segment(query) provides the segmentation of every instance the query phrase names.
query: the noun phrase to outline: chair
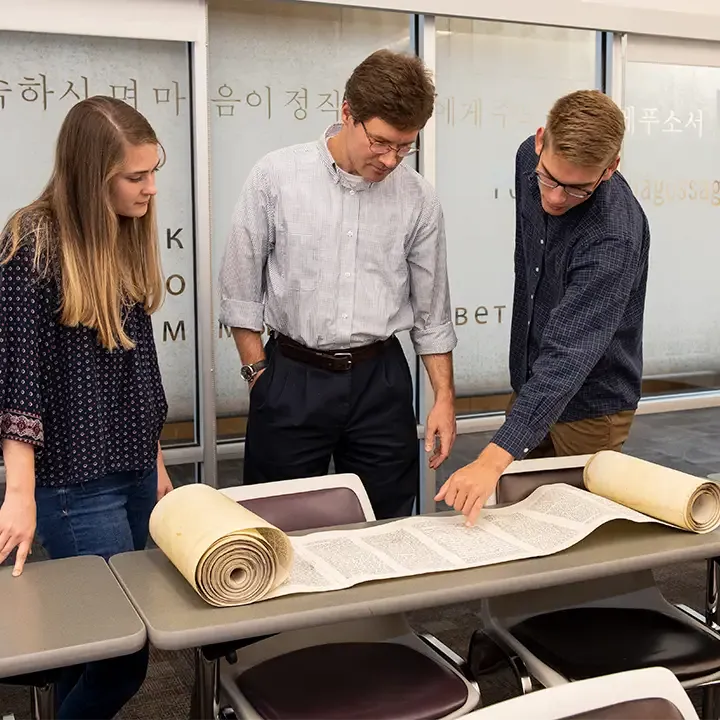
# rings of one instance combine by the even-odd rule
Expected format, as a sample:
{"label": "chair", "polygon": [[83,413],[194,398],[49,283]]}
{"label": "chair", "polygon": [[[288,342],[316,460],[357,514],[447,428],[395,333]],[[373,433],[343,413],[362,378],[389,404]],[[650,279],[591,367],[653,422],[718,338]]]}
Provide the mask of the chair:
{"label": "chair", "polygon": [[4,678],[0,678],[0,685],[29,686],[31,690],[31,701],[30,714],[31,720],[53,720],[56,714],[55,709],[55,684],[60,678],[61,670],[51,670],[43,672],[39,672]]}
{"label": "chair", "polygon": [[[637,572],[609,578],[535,591],[488,601],[483,604],[483,629],[474,634],[470,644],[469,663],[475,677],[498,663],[498,647],[509,661],[518,678],[522,692],[531,692],[533,678],[545,687],[636,669],[661,665],[672,671],[684,688],[704,687],[704,716],[718,717],[718,685],[720,681],[720,636],[692,614],[669,603],[658,590],[651,572]],[[548,459],[528,472],[517,471],[502,478],[497,490],[498,503],[517,502],[530,494],[536,485],[562,481],[582,488],[582,470],[587,458],[583,456],[571,463],[564,457],[562,469],[554,469]]]}
{"label": "chair", "polygon": [[[269,718],[280,720],[363,718],[375,720],[425,720],[461,717],[479,704],[480,696],[476,683],[466,678],[463,660],[433,637],[414,633],[403,615],[392,615],[282,633],[234,650],[230,660],[222,659],[220,667],[221,698],[229,703],[235,715],[246,719]],[[225,494],[286,532],[375,521],[367,493],[356,475],[333,475],[226,489]]]}
{"label": "chair", "polygon": [[584,488],[582,470],[587,462],[593,456],[589,455],[579,456],[535,459],[515,461],[509,465],[501,477],[491,498],[487,505],[511,503],[518,502],[527,497],[539,486],[559,482],[565,483],[580,488]]}
{"label": "chair", "polygon": [[696,720],[698,716],[689,698],[673,674],[665,668],[654,667],[585,680],[548,689],[511,699],[471,713],[465,716],[466,720],[516,720],[523,718],[538,720]]}

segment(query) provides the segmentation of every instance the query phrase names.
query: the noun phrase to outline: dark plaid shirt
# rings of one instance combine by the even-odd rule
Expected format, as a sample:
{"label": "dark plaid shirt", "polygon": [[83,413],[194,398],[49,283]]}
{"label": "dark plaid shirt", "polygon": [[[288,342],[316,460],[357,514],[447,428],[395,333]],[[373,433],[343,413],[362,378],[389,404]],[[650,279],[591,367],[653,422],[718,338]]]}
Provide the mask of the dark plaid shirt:
{"label": "dark plaid shirt", "polygon": [[598,417],[636,408],[640,397],[642,372],[642,335],[650,237],[647,219],[626,180],[617,171],[608,182],[602,182],[591,198],[559,217],[548,216],[541,207],[539,184],[534,173],[538,162],[533,137],[522,143],[516,157],[516,221],[515,286],[510,348],[511,383],[518,399],[493,441],[519,459],[543,440],[552,424]]}

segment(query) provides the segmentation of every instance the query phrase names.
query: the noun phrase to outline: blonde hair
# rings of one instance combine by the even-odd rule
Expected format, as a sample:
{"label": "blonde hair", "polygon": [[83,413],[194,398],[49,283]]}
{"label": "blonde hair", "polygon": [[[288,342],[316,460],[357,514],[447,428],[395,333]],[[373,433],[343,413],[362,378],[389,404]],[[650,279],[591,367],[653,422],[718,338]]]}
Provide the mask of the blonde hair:
{"label": "blonde hair", "polygon": [[122,100],[96,95],[74,105],[65,118],[58,136],[54,167],[50,180],[38,199],[15,213],[6,224],[0,248],[0,265],[8,263],[27,239],[32,237],[35,247],[35,269],[42,277],[54,272],[58,278],[61,299],[60,323],[71,327],[82,325],[96,330],[101,345],[109,350],[134,348],[134,343],[124,330],[124,308],[140,302],[150,314],[162,304],[164,287],[159,250],[154,196],[150,198],[146,215],[136,218],[118,216],[111,201],[111,180],[123,167],[126,145],[160,144],[153,129],[143,115]]}
{"label": "blonde hair", "polygon": [[582,166],[599,166],[606,167],[614,161],[620,152],[625,132],[625,119],[621,110],[608,96],[597,90],[583,90],[571,93],[557,100],[548,116],[545,131],[548,144],[554,152],[567,161]]}

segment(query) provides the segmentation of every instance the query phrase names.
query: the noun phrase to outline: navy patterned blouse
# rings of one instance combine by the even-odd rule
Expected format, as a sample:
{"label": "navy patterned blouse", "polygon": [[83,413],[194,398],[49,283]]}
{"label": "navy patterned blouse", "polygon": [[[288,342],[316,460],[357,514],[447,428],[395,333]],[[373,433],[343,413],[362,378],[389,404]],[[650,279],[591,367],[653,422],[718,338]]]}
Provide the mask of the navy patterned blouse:
{"label": "navy patterned blouse", "polygon": [[135,349],[107,351],[98,341],[96,331],[83,326],[65,327],[59,323],[59,288],[56,279],[41,279],[34,269],[34,244],[27,240],[12,260],[0,268],[0,439],[12,439],[35,445],[36,483],[41,486],[60,486],[81,483],[119,472],[149,468],[156,462],[159,436],[167,414],[167,405],[161,380],[150,318],[141,305],[134,305],[126,312],[125,331],[136,344]]}

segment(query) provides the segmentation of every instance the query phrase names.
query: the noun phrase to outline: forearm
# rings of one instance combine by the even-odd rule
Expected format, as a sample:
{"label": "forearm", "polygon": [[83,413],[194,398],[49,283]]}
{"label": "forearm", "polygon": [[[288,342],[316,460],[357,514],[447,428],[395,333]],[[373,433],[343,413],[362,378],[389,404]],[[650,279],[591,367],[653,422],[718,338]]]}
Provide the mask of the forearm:
{"label": "forearm", "polygon": [[444,399],[454,402],[455,395],[452,356],[452,352],[440,354],[421,355],[422,359],[429,376],[436,400]]}
{"label": "forearm", "polygon": [[556,358],[553,362],[536,363],[538,372],[534,374],[521,389],[505,421],[493,437],[493,442],[501,447],[516,459],[520,459],[540,443],[547,434],[553,424],[558,420],[568,403],[577,392],[587,376],[587,372],[579,364],[571,365]]}
{"label": "forearm", "polygon": [[260,332],[243,328],[232,328],[232,334],[241,359],[242,364],[252,364],[264,359],[265,355],[264,348]]}
{"label": "forearm", "polygon": [[6,470],[6,495],[19,495],[34,496],[35,486],[35,451],[33,445],[19,441],[7,439],[2,439],[2,446],[3,458]]}
{"label": "forearm", "polygon": [[233,213],[232,225],[219,275],[220,306],[219,321],[228,328],[246,328],[259,332],[263,329],[265,286],[265,267],[274,242],[275,201],[272,190],[273,182],[267,172],[273,173],[266,162],[262,161],[254,166],[244,186]]}
{"label": "forearm", "polygon": [[572,262],[567,288],[561,301],[553,310],[543,331],[539,355],[532,365],[532,374],[522,387],[505,423],[492,440],[518,459],[542,441],[552,425],[558,421],[568,404],[577,393],[608,349],[625,314],[636,274],[637,260],[635,249],[623,240],[610,238],[593,244],[579,252]]}

